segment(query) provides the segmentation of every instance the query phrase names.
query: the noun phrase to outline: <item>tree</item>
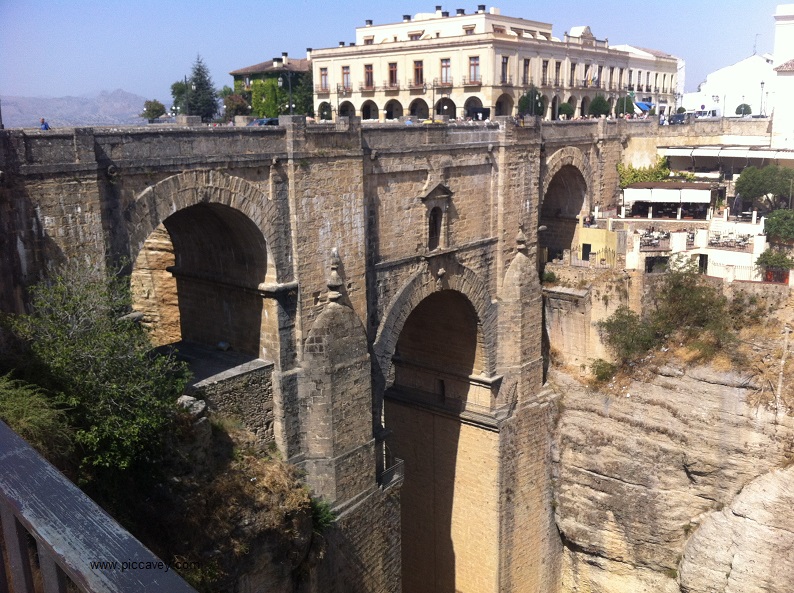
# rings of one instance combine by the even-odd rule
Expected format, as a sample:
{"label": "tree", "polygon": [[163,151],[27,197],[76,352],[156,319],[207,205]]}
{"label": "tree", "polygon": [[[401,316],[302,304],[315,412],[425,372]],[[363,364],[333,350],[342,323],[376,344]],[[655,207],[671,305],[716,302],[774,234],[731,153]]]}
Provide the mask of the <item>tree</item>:
{"label": "tree", "polygon": [[525,94],[520,97],[518,103],[518,114],[523,117],[527,115],[532,116],[536,115],[541,116],[544,114],[543,103],[542,97],[534,85],[530,85]]}
{"label": "tree", "polygon": [[608,102],[603,95],[597,95],[590,104],[588,111],[589,114],[598,117],[608,115],[610,112],[610,107]]}
{"label": "tree", "polygon": [[149,100],[144,103],[144,110],[140,117],[141,117],[150,121],[154,120],[158,118],[166,113],[166,109],[164,105],[160,102],[156,100]]}
{"label": "tree", "polygon": [[172,106],[172,112],[175,113],[181,112],[183,114],[187,114],[187,93],[188,85],[186,81],[177,81],[171,85],[171,93],[173,101]]}
{"label": "tree", "polygon": [[634,102],[632,98],[628,96],[624,97],[621,97],[616,101],[615,112],[618,115],[627,114],[631,115],[634,114]]}
{"label": "tree", "polygon": [[746,103],[741,103],[743,104],[738,105],[734,114],[743,116],[752,114],[752,110],[750,105]]}
{"label": "tree", "polygon": [[558,107],[558,115],[564,116],[568,118],[572,117],[575,111],[573,105],[567,102],[561,102]]}
{"label": "tree", "polygon": [[209,70],[199,55],[193,65],[192,72],[188,83],[190,87],[187,91],[187,109],[188,115],[197,115],[201,117],[202,121],[208,122],[214,118],[218,110],[217,95],[210,77]]}
{"label": "tree", "polygon": [[169,432],[176,399],[182,394],[187,378],[186,367],[171,354],[154,354],[145,328],[126,316],[131,306],[128,278],[118,273],[106,275],[83,263],[71,263],[43,282],[31,288],[31,313],[12,318],[11,329],[25,343],[27,351],[17,360],[17,370],[51,394],[56,404],[63,406],[80,452],[80,479],[85,483],[105,480],[132,468],[150,468],[161,456],[165,436]]}
{"label": "tree", "polygon": [[242,116],[250,114],[250,107],[243,96],[236,94],[230,94],[223,98],[225,108],[224,113],[226,119],[229,120],[238,115]]}
{"label": "tree", "polygon": [[786,167],[781,167],[774,165],[769,165],[760,169],[751,166],[744,169],[736,182],[735,189],[737,193],[741,195],[744,200],[752,200],[755,207],[768,210],[782,209],[787,207],[791,198],[792,187],[794,186],[794,170]]}
{"label": "tree", "polygon": [[676,113],[679,114],[687,113],[686,112],[686,108],[682,106],[676,109]]}
{"label": "tree", "polygon": [[770,213],[765,220],[765,231],[771,242],[780,243],[788,243],[794,240],[794,210],[787,210],[776,210]]}

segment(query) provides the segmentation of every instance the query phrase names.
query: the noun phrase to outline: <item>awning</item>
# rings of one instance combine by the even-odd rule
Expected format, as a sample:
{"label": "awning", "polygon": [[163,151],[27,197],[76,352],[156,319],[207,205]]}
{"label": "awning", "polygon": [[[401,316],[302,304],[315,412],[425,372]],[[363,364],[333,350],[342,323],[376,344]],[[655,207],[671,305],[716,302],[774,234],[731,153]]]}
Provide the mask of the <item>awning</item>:
{"label": "awning", "polygon": [[641,111],[646,112],[655,106],[651,103],[643,102],[635,102],[635,104]]}
{"label": "awning", "polygon": [[709,204],[711,201],[711,188],[698,189],[686,188],[682,189],[652,188],[627,188],[623,190],[624,201],[624,205],[628,207],[636,202],[678,204],[698,203]]}

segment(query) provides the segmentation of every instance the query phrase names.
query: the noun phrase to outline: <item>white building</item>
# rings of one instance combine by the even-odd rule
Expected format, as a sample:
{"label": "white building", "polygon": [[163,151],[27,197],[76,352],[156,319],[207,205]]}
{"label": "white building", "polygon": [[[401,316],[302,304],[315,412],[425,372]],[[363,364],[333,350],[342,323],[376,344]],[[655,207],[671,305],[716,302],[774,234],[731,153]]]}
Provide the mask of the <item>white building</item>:
{"label": "white building", "polygon": [[750,114],[771,115],[774,109],[776,78],[773,65],[773,57],[768,54],[761,55],[755,54],[737,63],[720,69],[708,75],[697,92],[683,94],[683,105],[688,111],[715,110],[721,115],[728,117],[736,116],[736,109],[742,104],[750,105]]}
{"label": "white building", "polygon": [[777,95],[779,99],[778,108],[774,114],[772,134],[772,148],[794,148],[794,111],[791,107],[791,101],[794,97],[794,4],[778,5],[775,17],[776,24],[775,45],[775,66]]}
{"label": "white building", "polygon": [[453,16],[437,5],[434,12],[403,16],[402,22],[380,25],[367,21],[364,27],[356,28],[356,42],[332,48],[315,50],[312,55],[315,90],[315,113],[326,119],[333,113],[359,116],[366,120],[394,119],[408,114],[427,118],[431,112],[442,116],[479,118],[516,114],[518,100],[533,84],[543,96],[542,115],[555,120],[563,101],[573,105],[575,115],[587,115],[591,100],[601,94],[613,107],[619,98],[634,94],[635,100],[644,100],[662,109],[673,110],[678,85],[679,62],[676,58],[665,53],[639,48],[615,49],[604,39],[597,39],[587,27],[575,27],[561,39],[552,36],[552,24],[501,15],[499,9],[479,5],[473,14],[459,8]]}

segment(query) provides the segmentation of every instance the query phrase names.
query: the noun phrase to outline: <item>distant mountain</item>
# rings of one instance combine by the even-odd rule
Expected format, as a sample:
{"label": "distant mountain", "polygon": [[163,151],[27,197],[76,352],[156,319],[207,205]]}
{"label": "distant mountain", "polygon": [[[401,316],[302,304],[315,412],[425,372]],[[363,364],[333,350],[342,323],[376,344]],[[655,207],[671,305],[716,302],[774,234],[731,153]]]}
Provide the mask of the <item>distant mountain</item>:
{"label": "distant mountain", "polygon": [[104,91],[93,97],[75,97],[45,98],[4,96],[0,97],[3,123],[6,128],[38,127],[40,118],[44,117],[53,128],[64,127],[144,124],[146,122],[137,115],[143,111],[146,98],[119,89],[111,92]]}

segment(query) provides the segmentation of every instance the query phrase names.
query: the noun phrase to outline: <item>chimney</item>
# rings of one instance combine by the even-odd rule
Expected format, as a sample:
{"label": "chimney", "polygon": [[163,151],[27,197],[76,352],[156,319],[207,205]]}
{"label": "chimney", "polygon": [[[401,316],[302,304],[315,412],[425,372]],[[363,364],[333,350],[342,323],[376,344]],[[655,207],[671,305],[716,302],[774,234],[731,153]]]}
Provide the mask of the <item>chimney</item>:
{"label": "chimney", "polygon": [[411,21],[411,15],[403,15],[403,22],[407,22]]}
{"label": "chimney", "polygon": [[306,48],[306,58],[307,60],[311,60],[312,50],[313,52],[312,48]]}
{"label": "chimney", "polygon": [[450,16],[448,11],[443,11],[441,14],[441,16],[445,18]]}
{"label": "chimney", "polygon": [[367,27],[371,27],[373,22],[371,19],[369,19],[365,21],[365,26]]}
{"label": "chimney", "polygon": [[437,17],[441,16],[442,6],[440,5],[436,5],[435,8],[435,13]]}
{"label": "chimney", "polygon": [[345,46],[345,42],[344,41],[340,41],[339,43],[339,47],[343,47]]}
{"label": "chimney", "polygon": [[349,42],[349,46],[352,47],[356,45],[355,42]]}
{"label": "chimney", "polygon": [[458,16],[465,15],[465,9],[459,8],[457,9],[456,10],[456,15]]}
{"label": "chimney", "polygon": [[282,60],[285,66],[289,65],[288,64],[288,52],[282,52]]}
{"label": "chimney", "polygon": [[477,12],[481,14],[484,13],[485,13],[486,5],[478,5]]}
{"label": "chimney", "polygon": [[283,59],[279,57],[274,57],[273,60],[273,66],[276,68],[282,68],[283,66]]}

